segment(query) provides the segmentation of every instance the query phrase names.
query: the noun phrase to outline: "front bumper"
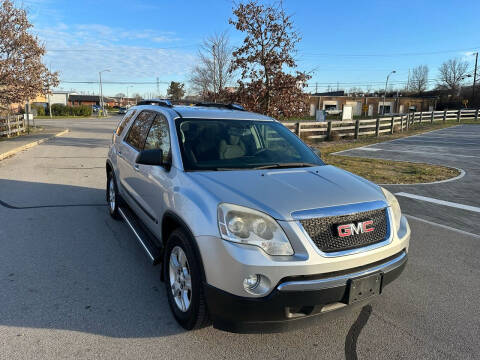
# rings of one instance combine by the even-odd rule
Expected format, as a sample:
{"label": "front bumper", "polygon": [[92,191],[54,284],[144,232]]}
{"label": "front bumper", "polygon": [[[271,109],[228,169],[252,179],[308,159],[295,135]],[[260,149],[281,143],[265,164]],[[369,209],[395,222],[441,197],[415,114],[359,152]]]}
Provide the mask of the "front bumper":
{"label": "front bumper", "polygon": [[382,288],[398,277],[405,267],[407,260],[407,254],[404,250],[386,259],[346,271],[340,271],[319,275],[290,277],[283,279],[269,295],[261,298],[250,298],[233,295],[205,283],[205,292],[208,308],[215,328],[239,333],[280,331],[297,326],[303,326],[305,322],[312,320],[319,315],[327,313],[347,306],[349,293],[349,283],[353,279],[372,274],[382,273]]}

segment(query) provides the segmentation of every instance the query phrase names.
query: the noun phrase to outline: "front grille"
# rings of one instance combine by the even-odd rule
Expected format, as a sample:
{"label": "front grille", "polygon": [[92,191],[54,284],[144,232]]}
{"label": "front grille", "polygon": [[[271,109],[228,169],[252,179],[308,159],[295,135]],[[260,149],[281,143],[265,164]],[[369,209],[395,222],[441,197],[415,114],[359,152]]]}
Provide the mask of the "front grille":
{"label": "front grille", "polygon": [[[374,244],[385,240],[388,232],[387,215],[386,209],[378,209],[369,211],[361,212],[350,215],[346,215],[306,219],[300,221],[305,230],[316,245],[320,251],[327,253],[348,250],[362,247]],[[356,223],[371,220],[373,220],[374,231],[364,233],[354,234],[344,237],[339,237],[337,227],[340,225]]]}

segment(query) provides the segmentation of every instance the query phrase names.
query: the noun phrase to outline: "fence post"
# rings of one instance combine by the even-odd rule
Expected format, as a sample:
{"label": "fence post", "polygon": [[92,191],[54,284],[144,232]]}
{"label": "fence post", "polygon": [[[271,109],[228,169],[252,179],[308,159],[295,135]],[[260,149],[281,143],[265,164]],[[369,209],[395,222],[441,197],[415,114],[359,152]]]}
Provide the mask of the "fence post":
{"label": "fence post", "polygon": [[404,115],[401,115],[401,120],[400,118],[401,122],[401,132],[403,132],[404,122]]}
{"label": "fence post", "polygon": [[360,121],[361,120],[357,119],[355,125],[355,133],[354,138],[357,139],[358,139],[359,135],[359,131]]}
{"label": "fence post", "polygon": [[330,139],[331,135],[332,128],[332,124],[331,121],[328,121],[327,130],[327,139]]}
{"label": "fence post", "polygon": [[421,124],[423,120],[423,113],[421,110],[420,115],[419,123]]}
{"label": "fence post", "polygon": [[443,119],[443,123],[447,122],[446,121],[447,114],[447,110],[444,110]]}
{"label": "fence post", "polygon": [[301,122],[298,122],[297,125],[297,130],[296,128],[297,132],[297,135],[300,139],[301,135]]}
{"label": "fence post", "polygon": [[411,118],[411,125],[413,125],[415,121],[415,111],[413,111],[411,115],[412,115]]}
{"label": "fence post", "polygon": [[408,131],[409,127],[410,118],[411,114],[409,114],[411,113],[407,114],[406,125],[406,131]]}
{"label": "fence post", "polygon": [[431,118],[431,123],[435,122],[434,121],[434,112],[432,109]]}
{"label": "fence post", "polygon": [[21,131],[20,130],[20,118],[17,118],[17,124],[16,122],[17,126],[17,135],[19,136]]}
{"label": "fence post", "polygon": [[376,122],[376,128],[375,133],[376,131],[376,137],[380,136],[379,135],[380,123],[380,117],[377,117]]}
{"label": "fence post", "polygon": [[391,129],[390,133],[393,134],[394,134],[394,116],[392,116],[391,121],[391,127],[390,131]]}
{"label": "fence post", "polygon": [[477,121],[478,120],[479,110],[477,107],[475,114],[475,121]]}
{"label": "fence post", "polygon": [[459,109],[457,115],[457,120],[460,124],[461,114],[461,109]]}
{"label": "fence post", "polygon": [[10,115],[7,115],[7,124],[8,130],[7,137],[9,138],[11,135],[11,128],[10,119]]}

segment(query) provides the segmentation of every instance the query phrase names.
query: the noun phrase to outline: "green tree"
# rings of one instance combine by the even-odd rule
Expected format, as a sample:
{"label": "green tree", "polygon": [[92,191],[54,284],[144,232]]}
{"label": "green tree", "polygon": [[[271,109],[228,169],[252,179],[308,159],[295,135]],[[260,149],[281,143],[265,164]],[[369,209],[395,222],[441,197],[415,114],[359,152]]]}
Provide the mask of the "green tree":
{"label": "green tree", "polygon": [[167,90],[167,97],[168,97],[173,100],[180,100],[185,95],[184,84],[179,82],[172,81],[170,84],[169,88]]}

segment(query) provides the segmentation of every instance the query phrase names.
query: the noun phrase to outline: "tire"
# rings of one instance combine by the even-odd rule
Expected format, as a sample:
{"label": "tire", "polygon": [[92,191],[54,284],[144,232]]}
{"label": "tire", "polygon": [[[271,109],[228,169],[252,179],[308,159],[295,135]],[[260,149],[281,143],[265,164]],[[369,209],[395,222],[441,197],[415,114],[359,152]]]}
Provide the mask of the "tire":
{"label": "tire", "polygon": [[111,170],[107,175],[106,198],[109,211],[111,217],[115,219],[120,219],[120,215],[118,211],[118,207],[120,198],[118,192],[115,175]]}
{"label": "tire", "polygon": [[181,229],[175,229],[168,238],[163,262],[166,291],[171,310],[175,318],[180,325],[187,330],[198,329],[209,325],[210,322],[205,300],[201,272],[201,266],[196,256],[189,236]]}

